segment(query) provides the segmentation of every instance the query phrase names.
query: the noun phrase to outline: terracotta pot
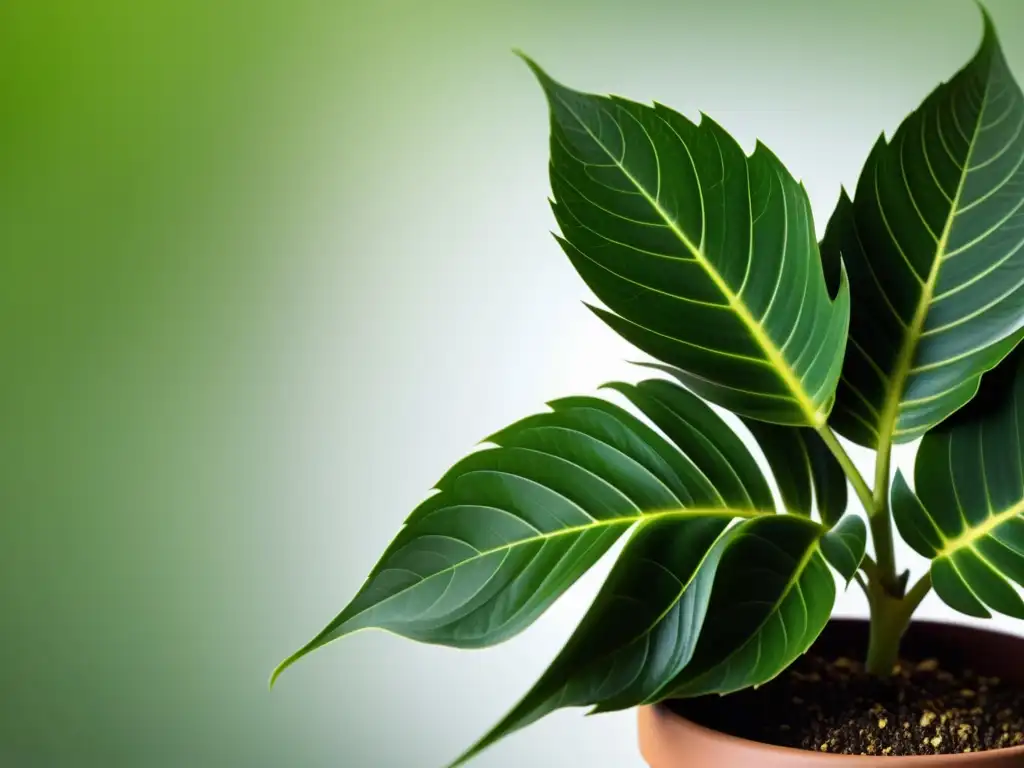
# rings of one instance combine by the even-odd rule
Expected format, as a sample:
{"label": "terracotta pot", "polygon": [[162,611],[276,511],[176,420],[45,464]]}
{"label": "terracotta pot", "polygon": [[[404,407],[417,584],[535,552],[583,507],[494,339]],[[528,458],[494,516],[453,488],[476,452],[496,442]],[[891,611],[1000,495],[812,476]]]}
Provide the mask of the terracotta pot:
{"label": "terracotta pot", "polygon": [[[641,753],[650,768],[840,768],[861,766],[923,768],[1024,768],[1024,746],[957,755],[899,757],[830,755],[805,750],[768,745],[732,736],[703,727],[684,718],[665,704],[639,708],[639,739]],[[983,675],[995,676],[1012,685],[1024,686],[1024,638],[965,626],[923,621],[912,623],[904,639],[904,651],[911,657],[937,657],[948,667],[970,668]],[[833,619],[816,643],[813,649],[853,657],[863,656],[867,638],[867,621],[854,619]]]}

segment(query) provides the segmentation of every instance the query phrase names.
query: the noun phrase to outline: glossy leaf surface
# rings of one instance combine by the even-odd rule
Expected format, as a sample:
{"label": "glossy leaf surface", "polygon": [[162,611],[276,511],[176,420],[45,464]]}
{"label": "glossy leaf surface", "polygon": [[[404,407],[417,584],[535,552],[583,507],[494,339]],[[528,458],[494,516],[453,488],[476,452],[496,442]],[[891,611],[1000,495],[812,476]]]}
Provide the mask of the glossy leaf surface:
{"label": "glossy leaf surface", "polygon": [[848,490],[846,477],[841,466],[815,431],[807,428],[786,427],[746,419],[745,424],[761,448],[777,482],[785,506],[788,511],[810,517],[815,506],[823,522],[828,526],[834,525],[844,516],[848,501]]}
{"label": "glossy leaf surface", "polygon": [[851,515],[845,517],[822,537],[821,550],[829,564],[849,583],[853,578],[865,556],[867,540],[867,527],[862,517]]}
{"label": "glossy leaf surface", "polygon": [[992,610],[1024,619],[1024,605],[1014,585],[1024,585],[1024,447],[1020,439],[1024,431],[1024,357],[1019,350],[985,378],[979,396],[958,415],[922,440],[915,466],[915,493],[898,474],[892,493],[893,514],[902,536],[915,550],[931,560],[932,583],[939,596],[954,609],[971,616],[988,617]]}
{"label": "glossy leaf surface", "polygon": [[[823,528],[795,515],[773,515],[749,519],[723,533],[717,522],[690,523],[687,530],[669,521],[642,526],[626,549],[587,615],[556,660],[519,704],[458,762],[463,762],[507,735],[562,707],[592,706],[595,713],[619,710],[691,692],[680,687],[680,675],[688,675],[690,665],[701,665],[688,685],[695,691],[732,689],[765,682],[791,663],[819,633],[834,603],[834,582],[817,549]],[[800,599],[809,600],[806,612],[799,606]]]}
{"label": "glossy leaf surface", "polygon": [[686,455],[690,458],[708,480],[721,504],[741,508],[772,509],[775,505],[770,488],[757,464],[740,437],[702,401],[690,392],[674,383],[652,378],[635,385],[616,383],[607,385],[626,397]]}
{"label": "glossy leaf surface", "polygon": [[607,308],[594,311],[627,340],[669,367],[687,387],[710,402],[755,419],[790,425],[821,426],[830,410],[843,357],[849,316],[849,299],[845,276],[834,301],[826,287],[807,194],[778,159],[760,143],[749,158],[724,130],[704,115],[698,125],[662,105],[647,106],[618,98],[581,93],[562,86],[529,61],[547,95],[551,117],[550,178],[563,248],[582,278]]}
{"label": "glossy leaf surface", "polygon": [[805,652],[827,623],[835,602],[835,580],[819,550],[823,527],[801,516],[783,515],[751,520],[737,529],[720,559],[705,621],[692,659],[677,679],[665,689],[666,696],[689,697],[714,693],[724,694],[770,681]]}
{"label": "glossy leaf surface", "polygon": [[438,490],[412,513],[355,598],[315,639],[284,663],[278,671],[319,646],[363,628],[381,628],[422,642],[467,648],[488,646],[506,640],[528,626],[608,550],[620,535],[636,523],[673,522],[685,528],[692,522],[723,528],[730,519],[775,512],[764,480],[753,475],[757,465],[740,441],[706,405],[671,382],[644,382],[639,385],[611,384],[676,433],[681,446],[674,445],[641,420],[606,400],[589,397],[564,398],[550,403],[551,411],[528,417],[488,438],[496,447],[474,452],[453,467],[436,486]]}
{"label": "glossy leaf surface", "polygon": [[990,18],[984,13],[984,39],[973,60],[948,82],[941,85],[904,121],[890,141],[880,138],[864,167],[852,203],[844,191],[820,247],[827,262],[842,260],[848,271],[853,305],[848,349],[831,422],[842,435],[867,447],[912,441],[962,407],[975,394],[981,374],[995,366],[1020,339],[1024,316],[1020,309],[1024,285],[1024,97],[1007,64]]}
{"label": "glossy leaf surface", "polygon": [[466,761],[502,738],[525,727],[557,709],[602,704],[610,708],[631,707],[647,699],[678,674],[689,661],[701,629],[721,547],[716,545],[727,523],[713,518],[684,522],[656,521],[641,526],[628,544],[586,616],[554,662],[514,709],[455,764]]}

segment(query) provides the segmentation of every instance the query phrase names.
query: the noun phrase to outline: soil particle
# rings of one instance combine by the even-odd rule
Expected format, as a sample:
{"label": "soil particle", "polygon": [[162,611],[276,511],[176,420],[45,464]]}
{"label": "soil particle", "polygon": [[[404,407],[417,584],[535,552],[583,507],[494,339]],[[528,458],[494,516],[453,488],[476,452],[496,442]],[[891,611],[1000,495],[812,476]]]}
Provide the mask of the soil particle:
{"label": "soil particle", "polygon": [[968,669],[956,674],[943,669],[936,659],[901,662],[890,679],[867,675],[861,663],[845,658],[827,659],[809,653],[776,679],[760,688],[720,697],[705,697],[671,704],[689,719],[717,730],[764,743],[837,754],[902,756],[970,753],[1024,744],[1024,691],[1001,683],[998,678],[979,676]]}

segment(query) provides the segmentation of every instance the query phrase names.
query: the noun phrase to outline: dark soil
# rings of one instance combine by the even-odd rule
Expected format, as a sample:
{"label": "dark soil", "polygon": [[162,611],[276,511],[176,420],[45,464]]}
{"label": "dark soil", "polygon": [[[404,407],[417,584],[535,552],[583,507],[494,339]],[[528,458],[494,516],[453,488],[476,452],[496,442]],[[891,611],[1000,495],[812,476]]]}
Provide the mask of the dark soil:
{"label": "dark soil", "polygon": [[840,754],[906,756],[968,753],[1024,744],[1024,690],[1004,684],[997,678],[979,676],[968,670],[957,673],[943,670],[935,659],[900,663],[893,678],[882,679],[865,674],[862,664],[845,658],[830,660],[809,653],[776,679],[756,690],[670,703],[690,720],[726,733],[765,743]]}

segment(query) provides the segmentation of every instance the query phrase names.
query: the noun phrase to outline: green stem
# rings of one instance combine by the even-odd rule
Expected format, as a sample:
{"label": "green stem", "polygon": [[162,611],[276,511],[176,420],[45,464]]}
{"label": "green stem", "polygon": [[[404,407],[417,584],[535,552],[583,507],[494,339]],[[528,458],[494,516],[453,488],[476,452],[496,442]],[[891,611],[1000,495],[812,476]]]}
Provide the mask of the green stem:
{"label": "green stem", "polygon": [[881,676],[891,675],[898,661],[901,640],[920,602],[931,589],[931,581],[930,574],[926,574],[912,588],[905,597],[895,597],[875,581],[868,584],[868,596],[871,613],[869,644],[866,669],[870,674]]}
{"label": "green stem", "polygon": [[837,460],[852,485],[866,512],[870,515],[874,505],[874,497],[862,475],[834,433],[828,425],[824,425],[816,430],[819,435]]}
{"label": "green stem", "polygon": [[892,674],[899,657],[900,642],[909,622],[910,617],[899,598],[893,598],[885,590],[873,589],[869,586],[870,623],[869,632],[869,643],[865,670],[870,674],[884,677]]}
{"label": "green stem", "polygon": [[911,614],[915,612],[926,595],[931,591],[932,585],[930,571],[920,578],[908,592],[903,600]]}
{"label": "green stem", "polygon": [[[889,450],[879,449],[879,467],[884,463],[884,470],[876,472],[876,489],[873,493],[847,452],[831,429],[826,425],[816,430],[837,460],[853,487],[867,514],[878,564],[869,575],[874,580],[880,581],[886,588],[895,593],[897,579],[892,532],[888,516],[888,484]],[[884,475],[884,483],[878,484],[879,475]]]}
{"label": "green stem", "polygon": [[857,581],[866,593],[871,611],[869,644],[866,668],[869,673],[881,676],[891,675],[899,657],[900,642],[918,605],[932,587],[930,574],[924,574],[905,595],[900,586],[896,570],[893,535],[889,509],[889,493],[891,454],[891,443],[880,445],[877,456],[874,493],[870,488],[837,437],[825,424],[816,430],[835,457],[855,490],[868,516],[876,559],[865,556],[860,569],[867,578],[863,578],[858,574]]}
{"label": "green stem", "polygon": [[860,572],[855,572],[854,579],[864,593],[866,597],[870,599],[870,589],[867,582],[864,577]]}
{"label": "green stem", "polygon": [[889,512],[889,495],[891,452],[891,443],[885,442],[878,447],[875,476],[875,488],[872,505],[869,509],[869,520],[878,566],[880,571],[879,578],[885,588],[894,594],[898,592],[898,577],[895,563],[893,533]]}
{"label": "green stem", "polygon": [[862,560],[860,568],[871,581],[880,581],[880,572],[877,565],[869,555],[865,554]]}

